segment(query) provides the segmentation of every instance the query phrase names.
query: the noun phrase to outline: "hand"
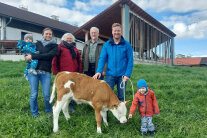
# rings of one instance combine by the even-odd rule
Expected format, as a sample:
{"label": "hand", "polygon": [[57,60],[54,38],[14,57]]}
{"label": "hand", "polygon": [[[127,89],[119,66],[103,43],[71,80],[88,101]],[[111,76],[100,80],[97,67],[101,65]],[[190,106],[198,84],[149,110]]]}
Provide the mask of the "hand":
{"label": "hand", "polygon": [[101,77],[101,73],[97,73],[92,77],[95,79],[99,79]]}
{"label": "hand", "polygon": [[29,53],[26,57],[25,55],[25,60],[30,61],[32,60],[32,57]]}
{"label": "hand", "polygon": [[103,72],[102,75],[105,76],[106,72]]}
{"label": "hand", "polygon": [[132,118],[132,114],[129,114],[128,119]]}
{"label": "hand", "polygon": [[125,76],[124,75],[123,81],[127,82],[129,79],[129,77]]}

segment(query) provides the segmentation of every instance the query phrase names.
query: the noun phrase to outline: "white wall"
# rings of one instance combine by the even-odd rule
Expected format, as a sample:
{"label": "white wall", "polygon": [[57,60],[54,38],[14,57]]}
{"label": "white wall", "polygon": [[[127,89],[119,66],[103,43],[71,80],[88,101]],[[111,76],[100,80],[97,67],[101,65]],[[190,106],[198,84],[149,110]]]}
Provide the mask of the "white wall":
{"label": "white wall", "polygon": [[84,42],[76,42],[76,45],[77,49],[82,51],[84,47]]}
{"label": "white wall", "polygon": [[1,27],[0,34],[0,40],[3,40],[4,34],[3,28],[6,24],[6,19],[1,17],[0,18],[0,29]]}
{"label": "white wall", "polygon": [[[24,55],[1,55],[0,53],[0,60],[9,61],[7,60],[15,61],[26,60],[24,59]],[[26,62],[27,61],[25,61],[25,62]]]}
{"label": "white wall", "polygon": [[[24,32],[33,34],[33,41],[36,42],[37,40],[41,40],[42,36],[42,34],[34,32],[26,31],[28,30],[19,29],[11,27],[6,27],[6,39],[9,40],[20,40],[21,38],[21,32]],[[57,41],[58,44],[60,42],[60,38],[55,37]]]}

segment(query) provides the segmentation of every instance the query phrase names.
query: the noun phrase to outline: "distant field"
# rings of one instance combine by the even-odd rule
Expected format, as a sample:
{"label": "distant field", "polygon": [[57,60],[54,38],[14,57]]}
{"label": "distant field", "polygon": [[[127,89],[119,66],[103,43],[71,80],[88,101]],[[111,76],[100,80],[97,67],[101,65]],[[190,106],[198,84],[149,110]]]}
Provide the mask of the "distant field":
{"label": "distant field", "polygon": [[[32,115],[30,111],[30,90],[29,83],[24,79],[23,74],[26,63],[23,61],[18,62],[6,61],[0,61],[0,137],[80,137],[84,138],[89,137],[114,137],[121,138],[140,137],[140,117],[136,111],[135,115],[125,124],[117,124],[114,116],[110,112],[108,121],[109,125],[108,127],[102,126],[102,134],[96,134],[96,122],[94,116],[94,110],[88,105],[75,105],[76,112],[71,114],[71,119],[67,121],[62,113],[60,114],[59,121],[59,130],[57,133],[53,133],[52,128],[53,128],[52,117],[46,115],[44,105],[41,89],[39,90],[38,105],[40,116],[37,118],[32,118]],[[135,90],[137,81],[142,78],[146,80],[151,89],[155,92],[160,110],[160,116],[153,116],[153,121],[156,128],[156,133],[155,137],[160,138],[164,138],[168,137],[173,138],[180,138],[184,137],[189,138],[207,138],[207,68],[195,67],[182,67],[168,66],[146,65],[135,65],[133,70],[132,79]],[[128,82],[126,96],[126,100],[132,100],[131,84]],[[131,102],[129,103],[128,109],[130,108]]]}

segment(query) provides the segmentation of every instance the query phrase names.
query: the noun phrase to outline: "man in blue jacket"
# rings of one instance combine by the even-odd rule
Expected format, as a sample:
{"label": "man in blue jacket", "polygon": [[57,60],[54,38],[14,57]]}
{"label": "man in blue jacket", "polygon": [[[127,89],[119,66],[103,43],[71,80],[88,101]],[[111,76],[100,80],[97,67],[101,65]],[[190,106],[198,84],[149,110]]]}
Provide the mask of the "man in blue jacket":
{"label": "man in blue jacket", "polygon": [[121,25],[118,23],[114,23],[112,26],[112,33],[113,37],[110,38],[104,45],[102,49],[101,54],[99,58],[98,67],[96,73],[93,77],[95,79],[100,78],[104,68],[105,63],[107,63],[107,68],[106,73],[105,80],[113,90],[115,85],[117,85],[117,87],[118,97],[120,101],[124,101],[124,94],[125,90],[121,88],[120,87],[121,82],[123,81],[127,82],[131,76],[132,71],[133,67],[133,51],[132,47],[129,42],[125,40],[122,36],[122,32]]}

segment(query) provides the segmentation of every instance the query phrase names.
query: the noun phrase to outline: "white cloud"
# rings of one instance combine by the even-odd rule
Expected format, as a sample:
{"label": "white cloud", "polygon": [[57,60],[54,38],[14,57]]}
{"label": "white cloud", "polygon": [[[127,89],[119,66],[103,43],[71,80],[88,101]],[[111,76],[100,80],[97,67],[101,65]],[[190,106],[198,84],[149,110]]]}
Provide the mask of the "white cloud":
{"label": "white cloud", "polygon": [[90,5],[95,6],[107,6],[112,4],[118,0],[90,0],[89,4],[90,2]]}
{"label": "white cloud", "polygon": [[[50,0],[43,0],[45,1],[39,0],[2,0],[2,2],[12,6],[19,7],[19,5],[28,5],[28,10],[31,12],[39,14],[50,18],[51,15],[56,15],[60,17],[60,21],[66,22],[72,25],[76,25],[81,26],[95,16],[94,14],[88,14],[83,11],[86,11],[90,9],[87,9],[87,5],[85,5],[82,3],[78,1],[77,1],[76,6],[77,6],[77,4],[81,4],[78,6],[80,7],[76,7],[73,9],[68,9],[60,5],[63,5],[68,1],[64,0],[60,0],[56,1]],[[56,3],[58,4],[55,4]],[[78,10],[79,9],[81,10]]]}
{"label": "white cloud", "polygon": [[43,0],[43,2],[49,5],[60,6],[65,6],[63,5],[67,4],[67,0]]}
{"label": "white cloud", "polygon": [[[62,7],[57,7],[53,5],[48,5],[48,4],[46,5],[42,3],[36,3],[38,2],[34,3],[32,7],[31,6],[31,11],[32,11],[39,14],[49,17],[52,15],[56,15],[60,17],[60,21],[66,22],[72,25],[76,25],[80,26],[89,20],[96,15],[89,15],[83,12],[81,12],[77,10],[73,9],[69,9]],[[48,8],[51,11],[49,12],[48,13]]]}
{"label": "white cloud", "polygon": [[203,20],[205,21],[202,21],[195,23],[187,25],[183,23],[177,23],[174,25],[172,31],[173,29],[173,31],[177,36],[177,38],[190,38],[201,39],[207,37],[207,20]]}
{"label": "white cloud", "polygon": [[161,11],[170,10],[176,12],[185,12],[195,10],[203,10],[207,9],[206,2],[206,0],[174,0],[131,0],[139,6],[144,9],[148,9],[159,12]]}
{"label": "white cloud", "polygon": [[74,9],[78,10],[89,11],[90,9],[89,5],[86,4],[86,3],[79,1],[76,0],[75,3],[75,8]]}

